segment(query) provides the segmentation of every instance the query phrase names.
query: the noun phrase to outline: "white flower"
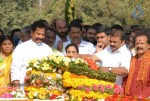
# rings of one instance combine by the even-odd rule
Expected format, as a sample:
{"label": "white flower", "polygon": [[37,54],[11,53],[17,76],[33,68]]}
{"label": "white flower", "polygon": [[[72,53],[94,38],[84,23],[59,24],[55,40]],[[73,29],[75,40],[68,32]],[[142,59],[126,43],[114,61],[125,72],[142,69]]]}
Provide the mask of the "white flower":
{"label": "white flower", "polygon": [[39,92],[34,92],[34,97],[37,97],[38,93]]}
{"label": "white flower", "polygon": [[65,62],[71,62],[71,58],[67,57],[64,57],[63,60]]}
{"label": "white flower", "polygon": [[56,71],[55,67],[52,71],[52,72],[56,72]]}
{"label": "white flower", "polygon": [[56,78],[62,78],[62,75],[60,74],[56,74]]}
{"label": "white flower", "polygon": [[76,59],[74,58],[72,58],[72,61],[76,61]]}
{"label": "white flower", "polygon": [[17,92],[16,95],[17,98],[23,97],[23,94],[21,92]]}
{"label": "white flower", "polygon": [[12,92],[9,93],[13,95],[16,94],[16,91],[12,91]]}
{"label": "white flower", "polygon": [[32,71],[32,68],[29,68],[26,70],[31,71]]}
{"label": "white flower", "polygon": [[35,79],[36,81],[35,77],[31,82],[31,83],[35,83]]}
{"label": "white flower", "polygon": [[46,77],[50,80],[53,78],[50,76]]}
{"label": "white flower", "polygon": [[37,61],[35,62],[34,62],[33,66],[37,68],[39,68],[39,62]]}
{"label": "white flower", "polygon": [[21,90],[16,90],[18,91],[14,91],[10,93],[12,94],[17,98],[24,98],[25,96],[25,92]]}
{"label": "white flower", "polygon": [[53,60],[58,64],[63,60],[63,57],[59,57],[61,56],[58,57]]}

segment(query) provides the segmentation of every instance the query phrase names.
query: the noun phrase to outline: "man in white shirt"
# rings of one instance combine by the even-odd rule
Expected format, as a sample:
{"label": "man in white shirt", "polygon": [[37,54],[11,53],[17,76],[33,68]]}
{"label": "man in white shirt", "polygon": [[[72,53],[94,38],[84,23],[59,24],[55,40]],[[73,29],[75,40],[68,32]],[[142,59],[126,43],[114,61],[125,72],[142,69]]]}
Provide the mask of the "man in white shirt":
{"label": "man in white shirt", "polygon": [[24,79],[26,75],[26,66],[29,60],[38,59],[40,59],[49,55],[53,53],[52,49],[49,46],[42,42],[45,37],[46,26],[44,22],[41,20],[37,21],[36,21],[32,24],[31,29],[32,29],[31,34],[31,39],[17,46],[13,53],[12,58],[11,75],[11,80],[13,84],[14,84],[16,88],[19,88],[21,83],[22,84],[24,83]]}
{"label": "man in white shirt", "polygon": [[121,86],[122,84],[122,80],[124,75],[125,76],[127,75],[129,70],[131,57],[131,53],[127,47],[126,48],[125,41],[125,33],[121,32],[123,31],[117,30],[112,32],[111,31],[110,38],[110,46],[106,47],[105,49],[100,52],[97,53],[92,56],[92,59],[98,62],[101,62],[102,66],[102,70],[105,72],[111,72],[117,75],[117,79],[115,83],[116,83],[116,84]]}
{"label": "man in white shirt", "polygon": [[65,54],[66,54],[65,49],[65,48],[68,44],[73,43],[77,45],[78,45],[79,50],[79,54],[93,54],[95,51],[94,45],[92,43],[82,40],[82,28],[81,24],[77,23],[73,23],[68,27],[69,35],[69,36],[71,40],[67,42],[64,42],[63,45],[62,53]]}
{"label": "man in white shirt", "polygon": [[113,73],[117,75],[117,79],[115,83],[116,84],[120,86],[122,85],[122,80],[124,76],[128,75],[130,64],[131,57],[131,53],[127,47],[126,48],[125,41],[125,33],[120,30],[115,30],[110,33],[110,45],[108,46],[103,50],[93,55],[84,55],[80,54],[77,56],[72,56],[72,57],[89,58],[90,58],[96,62],[100,62],[102,67],[100,68],[105,72],[109,72]]}

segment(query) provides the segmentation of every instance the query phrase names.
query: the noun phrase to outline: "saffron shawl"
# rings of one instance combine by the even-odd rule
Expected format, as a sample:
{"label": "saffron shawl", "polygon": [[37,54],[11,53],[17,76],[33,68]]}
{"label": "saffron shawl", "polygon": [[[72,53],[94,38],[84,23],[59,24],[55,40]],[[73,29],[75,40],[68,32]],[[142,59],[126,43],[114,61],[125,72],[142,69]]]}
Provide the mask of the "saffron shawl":
{"label": "saffron shawl", "polygon": [[147,82],[148,71],[150,67],[150,50],[149,50],[140,58],[141,60],[141,64],[140,62],[139,70],[137,76],[137,78],[133,78],[134,73],[135,69],[135,65],[137,64],[135,64],[138,58],[137,59],[137,55],[132,58],[131,61],[129,74],[127,80],[125,87],[125,94],[130,95],[130,88],[132,81],[132,79],[136,79],[138,86],[145,86]]}

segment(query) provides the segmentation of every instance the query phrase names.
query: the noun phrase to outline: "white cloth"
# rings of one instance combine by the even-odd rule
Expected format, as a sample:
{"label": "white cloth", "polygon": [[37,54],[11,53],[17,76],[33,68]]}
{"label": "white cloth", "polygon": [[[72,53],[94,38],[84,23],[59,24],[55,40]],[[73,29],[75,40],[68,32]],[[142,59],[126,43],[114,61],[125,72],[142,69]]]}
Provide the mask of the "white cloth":
{"label": "white cloth", "polygon": [[13,53],[12,58],[11,74],[11,81],[18,80],[21,82],[19,83],[23,83],[24,81],[24,79],[26,75],[26,66],[29,60],[36,59],[40,59],[49,55],[53,54],[53,52],[51,48],[47,45],[45,43],[41,43],[37,44],[31,40],[30,40],[28,41],[27,41],[17,46]]}
{"label": "white cloth", "polygon": [[[93,54],[95,52],[95,48],[93,44],[89,42],[82,40],[80,44],[81,45],[78,45],[79,50],[79,54]],[[64,42],[63,45],[62,53],[65,55],[66,54],[65,47],[69,44],[71,44],[71,41],[66,41],[68,42]]]}
{"label": "white cloth", "polygon": [[[124,67],[129,71],[131,57],[131,53],[127,47],[125,46],[127,45],[124,45],[117,50],[113,52],[112,51],[110,46],[108,46],[103,50],[102,51],[95,54],[101,61],[101,65],[104,67]],[[123,76],[117,76],[116,84],[121,86],[122,84],[122,82]]]}
{"label": "white cloth", "polygon": [[18,45],[21,45],[19,44],[24,43],[20,40],[19,39]]}

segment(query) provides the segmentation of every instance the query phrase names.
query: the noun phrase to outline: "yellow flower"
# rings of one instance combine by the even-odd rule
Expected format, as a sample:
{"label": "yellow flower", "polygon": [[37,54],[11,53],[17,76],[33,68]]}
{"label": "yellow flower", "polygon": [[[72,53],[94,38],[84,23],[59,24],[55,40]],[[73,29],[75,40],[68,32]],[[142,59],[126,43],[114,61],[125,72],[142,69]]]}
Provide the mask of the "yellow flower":
{"label": "yellow flower", "polygon": [[49,94],[61,95],[63,93],[57,90],[50,90],[49,92],[48,90]]}
{"label": "yellow flower", "polygon": [[65,61],[64,63],[66,67],[69,67],[69,62],[67,62]]}
{"label": "yellow flower", "polygon": [[41,100],[45,99],[45,94],[39,94],[39,99],[43,99]]}
{"label": "yellow flower", "polygon": [[49,65],[48,63],[44,62],[43,64],[43,68],[41,69],[45,70],[48,70],[50,66]]}
{"label": "yellow flower", "polygon": [[88,98],[99,99],[103,99],[111,95],[109,95],[109,94],[97,92],[91,91],[88,93],[87,93],[84,91],[71,89],[69,92],[72,96],[79,98],[85,97]]}
{"label": "yellow flower", "polygon": [[60,62],[61,60],[62,62],[63,58],[64,57],[59,56],[58,57],[54,59],[54,63],[55,61],[58,65]]}
{"label": "yellow flower", "polygon": [[114,86],[114,84],[110,82],[103,81],[103,80],[92,79],[82,75],[80,76],[74,74],[70,74],[72,73],[66,71],[63,75],[63,86],[66,87],[70,87],[77,88],[79,86],[83,86],[81,85],[88,86],[92,86],[93,84],[97,85],[101,84],[101,85],[105,86],[109,84],[112,86]]}
{"label": "yellow flower", "polygon": [[47,93],[46,88],[43,88],[41,87],[38,92],[41,93],[46,94]]}
{"label": "yellow flower", "polygon": [[25,73],[28,75],[30,75],[32,71],[30,70],[29,70]]}
{"label": "yellow flower", "polygon": [[28,95],[29,98],[32,99],[33,99],[34,95],[34,92],[29,92]]}
{"label": "yellow flower", "polygon": [[32,69],[31,74],[35,74],[39,75],[43,72],[39,71],[33,70]]}
{"label": "yellow flower", "polygon": [[39,98],[41,99],[45,99],[45,95],[47,94],[46,88],[41,88],[43,87],[39,88],[38,92],[39,94]]}
{"label": "yellow flower", "polygon": [[50,78],[55,79],[57,74],[58,73],[45,73],[46,78],[47,77],[52,77]]}

